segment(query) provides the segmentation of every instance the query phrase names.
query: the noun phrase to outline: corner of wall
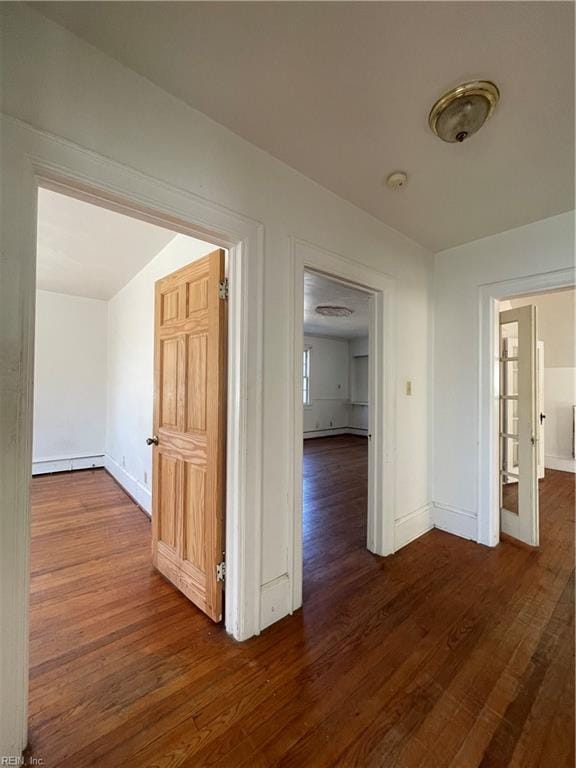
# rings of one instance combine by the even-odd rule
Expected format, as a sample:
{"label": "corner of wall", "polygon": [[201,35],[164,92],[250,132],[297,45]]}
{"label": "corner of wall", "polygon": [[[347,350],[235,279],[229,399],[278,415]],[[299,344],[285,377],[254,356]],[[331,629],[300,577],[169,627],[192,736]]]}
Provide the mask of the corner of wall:
{"label": "corner of wall", "polygon": [[434,528],[433,507],[432,503],[427,503],[412,512],[395,521],[394,534],[394,549],[397,551]]}
{"label": "corner of wall", "polygon": [[110,455],[106,454],[104,458],[104,467],[109,473],[146,514],[150,517],[152,508],[151,499],[151,491],[140,483],[114,460]]}
{"label": "corner of wall", "polygon": [[463,538],[476,541],[478,537],[478,521],[476,515],[468,511],[455,508],[449,505],[434,502],[432,513],[435,528]]}

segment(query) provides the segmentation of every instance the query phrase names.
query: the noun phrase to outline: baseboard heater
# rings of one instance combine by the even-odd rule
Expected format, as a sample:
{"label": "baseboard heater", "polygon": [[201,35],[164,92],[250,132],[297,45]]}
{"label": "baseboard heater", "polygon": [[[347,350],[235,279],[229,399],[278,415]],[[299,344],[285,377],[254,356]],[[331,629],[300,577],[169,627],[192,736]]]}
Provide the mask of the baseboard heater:
{"label": "baseboard heater", "polygon": [[32,475],[46,474],[104,467],[104,454],[101,455],[95,455],[66,458],[55,458],[33,461],[32,468]]}
{"label": "baseboard heater", "polygon": [[308,439],[322,437],[348,435],[359,436],[363,436],[367,437],[368,433],[368,429],[349,427],[344,427],[340,428],[332,428],[317,430],[309,430],[304,432],[303,435],[304,439]]}

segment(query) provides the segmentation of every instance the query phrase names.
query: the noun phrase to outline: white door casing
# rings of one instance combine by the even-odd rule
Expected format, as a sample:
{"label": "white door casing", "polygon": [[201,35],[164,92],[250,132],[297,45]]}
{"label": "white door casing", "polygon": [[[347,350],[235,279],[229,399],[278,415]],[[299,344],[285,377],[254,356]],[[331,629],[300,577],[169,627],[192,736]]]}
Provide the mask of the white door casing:
{"label": "white door casing", "polygon": [[0,560],[4,566],[0,583],[0,625],[2,629],[2,654],[0,658],[0,745],[6,754],[20,754],[27,742],[28,615],[30,528],[30,471],[32,460],[32,406],[33,384],[37,189],[41,185],[212,243],[229,250],[229,315],[227,471],[227,521],[226,536],[227,586],[225,620],[227,630],[240,641],[260,632],[261,542],[263,269],[263,227],[260,223],[59,138],[2,115],[2,139],[9,151],[3,152],[2,252],[0,288],[0,328],[3,377],[0,383],[0,418],[9,438],[0,446],[0,520]]}
{"label": "white door casing", "polygon": [[293,387],[291,429],[292,480],[291,551],[289,558],[292,587],[292,610],[298,609],[302,603],[303,554],[302,547],[302,486],[303,430],[302,365],[304,343],[304,271],[309,270],[365,290],[370,294],[369,363],[369,423],[370,447],[369,454],[367,548],[376,554],[384,556],[394,552],[394,515],[396,494],[395,483],[396,410],[395,405],[395,306],[396,280],[390,276],[306,242],[294,239],[292,243],[293,280],[292,289],[292,330],[293,350],[291,364]]}
{"label": "white door casing", "polygon": [[478,476],[477,489],[478,528],[477,541],[488,546],[495,546],[499,543],[500,535],[499,430],[499,302],[503,299],[522,296],[569,287],[576,286],[576,267],[571,267],[480,285],[478,289],[479,313],[479,331],[477,367],[479,399],[478,404]]}

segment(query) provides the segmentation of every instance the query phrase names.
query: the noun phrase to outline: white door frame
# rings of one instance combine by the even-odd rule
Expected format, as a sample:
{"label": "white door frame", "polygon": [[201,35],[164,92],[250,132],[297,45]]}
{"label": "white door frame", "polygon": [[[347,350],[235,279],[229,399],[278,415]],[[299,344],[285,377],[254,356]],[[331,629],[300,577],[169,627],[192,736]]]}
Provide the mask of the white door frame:
{"label": "white door frame", "polygon": [[0,560],[3,566],[0,587],[1,648],[0,673],[0,743],[15,754],[26,746],[27,734],[29,552],[30,548],[30,481],[32,461],[32,429],[35,302],[37,190],[39,185],[59,190],[229,249],[230,296],[229,301],[226,554],[227,568],[225,627],[238,641],[260,632],[261,536],[263,225],[190,193],[6,116],[2,116],[2,252],[0,290],[0,411],[3,438],[0,442]]}
{"label": "white door frame", "polygon": [[529,295],[576,285],[576,268],[567,268],[479,286],[480,337],[479,342],[479,447],[478,486],[479,511],[478,518],[478,542],[490,546],[496,546],[500,540],[499,467],[498,445],[500,384],[499,379],[499,301],[515,296]]}
{"label": "white door frame", "polygon": [[289,558],[292,588],[292,611],[302,606],[303,566],[302,517],[303,418],[302,383],[302,360],[304,345],[304,271],[309,270],[370,292],[369,367],[369,432],[371,439],[369,455],[367,548],[376,554],[384,556],[394,552],[395,466],[395,329],[395,303],[396,281],[388,275],[303,241],[294,239],[292,243],[292,333],[293,351],[291,363],[293,388],[292,397],[291,441],[292,445],[292,530],[289,539],[293,548]]}

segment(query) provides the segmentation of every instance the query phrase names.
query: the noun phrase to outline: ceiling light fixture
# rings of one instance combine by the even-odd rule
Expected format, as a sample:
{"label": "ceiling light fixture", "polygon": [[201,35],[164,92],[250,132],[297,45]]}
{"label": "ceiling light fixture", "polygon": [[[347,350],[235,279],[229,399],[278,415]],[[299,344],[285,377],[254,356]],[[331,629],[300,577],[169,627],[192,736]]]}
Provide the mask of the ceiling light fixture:
{"label": "ceiling light fixture", "polygon": [[486,120],[490,117],[499,101],[500,95],[498,87],[492,81],[472,81],[458,86],[449,91],[436,101],[429,114],[429,124],[432,131],[444,141],[452,143],[461,143],[479,130]]}
{"label": "ceiling light fixture", "polygon": [[354,310],[347,307],[342,306],[324,305],[319,305],[315,308],[316,313],[324,316],[337,317],[347,317],[353,314]]}

